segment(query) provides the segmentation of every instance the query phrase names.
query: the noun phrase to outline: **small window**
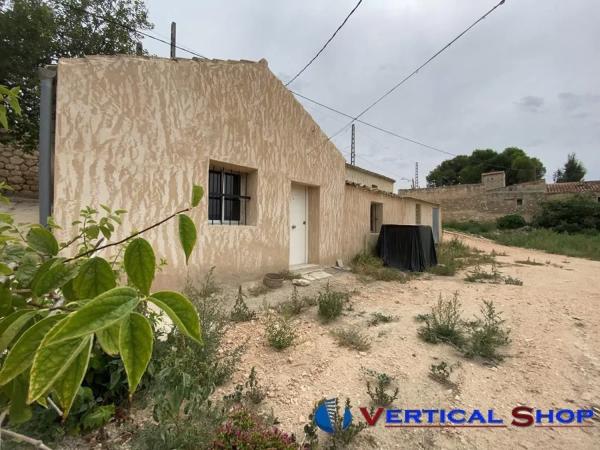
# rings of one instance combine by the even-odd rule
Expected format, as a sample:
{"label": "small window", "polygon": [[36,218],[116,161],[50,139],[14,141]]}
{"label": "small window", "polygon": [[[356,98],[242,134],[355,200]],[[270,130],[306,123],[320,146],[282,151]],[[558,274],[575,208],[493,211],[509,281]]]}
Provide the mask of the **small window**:
{"label": "small window", "polygon": [[419,225],[421,224],[421,204],[417,203],[415,207],[415,216],[416,214],[415,221],[418,226]]}
{"label": "small window", "polygon": [[373,202],[370,206],[370,233],[379,233],[382,224],[383,212],[383,204]]}
{"label": "small window", "polygon": [[523,199],[517,199],[516,203],[518,207],[519,206],[522,206],[523,204]]}
{"label": "small window", "polygon": [[247,182],[247,174],[221,169],[214,167],[209,170],[209,223],[214,224],[245,225],[247,222],[247,205],[251,198],[246,195],[248,191]]}

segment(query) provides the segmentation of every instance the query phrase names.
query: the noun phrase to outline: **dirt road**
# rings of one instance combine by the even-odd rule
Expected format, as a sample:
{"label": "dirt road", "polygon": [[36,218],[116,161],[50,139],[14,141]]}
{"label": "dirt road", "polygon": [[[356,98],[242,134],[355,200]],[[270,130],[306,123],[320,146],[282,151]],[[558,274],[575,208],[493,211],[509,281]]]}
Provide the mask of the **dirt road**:
{"label": "dirt road", "polygon": [[[236,326],[228,337],[230,343],[240,342],[250,337],[249,347],[232,384],[225,387],[222,392],[231,391],[233,385],[243,380],[252,366],[256,366],[261,384],[270,390],[262,407],[265,412],[271,409],[281,422],[282,429],[302,435],[302,428],[315,402],[323,397],[351,398],[355,422],[364,421],[358,410],[358,406],[370,406],[362,367],[396,376],[399,395],[393,407],[403,409],[494,409],[497,415],[510,424],[512,409],[520,404],[542,409],[559,408],[587,408],[600,402],[600,262],[546,254],[542,252],[501,246],[488,241],[464,237],[467,244],[488,252],[493,251],[507,255],[497,257],[501,273],[522,279],[523,286],[465,283],[463,273],[453,277],[424,276],[406,284],[378,282],[363,284],[350,274],[339,275],[331,281],[332,285],[348,290],[358,289],[359,293],[352,297],[353,307],[337,322],[323,326],[317,319],[315,307],[295,319],[299,338],[296,345],[279,353],[265,345],[263,320]],[[600,448],[600,421],[587,428],[518,428],[510,426],[500,429],[403,429],[385,428],[381,423],[364,431],[355,443],[355,448],[369,448],[369,440],[378,448],[461,448],[470,449],[515,448],[589,449]],[[511,343],[504,351],[507,358],[496,366],[485,365],[465,358],[450,346],[425,344],[417,336],[416,314],[427,313],[439,295],[450,296],[457,291],[467,319],[478,312],[482,300],[493,300],[511,329]],[[338,347],[329,333],[333,328],[356,325],[371,338],[371,349],[363,352]],[[431,365],[443,360],[458,365],[450,377],[457,384],[454,389],[439,384],[428,376]],[[367,327],[367,320],[373,311],[397,316],[398,321],[373,327]],[[542,265],[528,265],[515,263],[530,258]]]}

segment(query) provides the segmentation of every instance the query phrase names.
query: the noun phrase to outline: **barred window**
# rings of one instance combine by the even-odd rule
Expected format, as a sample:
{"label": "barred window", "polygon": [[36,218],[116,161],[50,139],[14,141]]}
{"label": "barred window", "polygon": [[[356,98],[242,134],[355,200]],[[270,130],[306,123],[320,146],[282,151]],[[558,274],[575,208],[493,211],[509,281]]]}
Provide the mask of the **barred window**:
{"label": "barred window", "polygon": [[247,218],[247,202],[251,201],[247,194],[247,174],[213,167],[209,171],[209,222],[212,224],[245,225]]}

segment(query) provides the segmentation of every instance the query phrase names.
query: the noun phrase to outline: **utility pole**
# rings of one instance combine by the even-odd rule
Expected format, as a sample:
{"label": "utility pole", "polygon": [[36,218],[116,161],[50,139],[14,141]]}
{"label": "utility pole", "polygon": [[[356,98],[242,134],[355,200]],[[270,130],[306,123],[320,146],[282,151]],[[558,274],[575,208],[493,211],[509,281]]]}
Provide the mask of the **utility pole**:
{"label": "utility pole", "polygon": [[350,164],[353,165],[355,165],[355,125],[353,122],[351,130],[351,160]]}
{"label": "utility pole", "polygon": [[175,22],[171,22],[171,36],[170,53],[170,57],[173,59],[177,58],[176,57],[176,24]]}
{"label": "utility pole", "polygon": [[418,189],[419,187],[419,183],[418,166],[418,162],[416,162],[415,165],[415,173],[414,184],[414,188]]}

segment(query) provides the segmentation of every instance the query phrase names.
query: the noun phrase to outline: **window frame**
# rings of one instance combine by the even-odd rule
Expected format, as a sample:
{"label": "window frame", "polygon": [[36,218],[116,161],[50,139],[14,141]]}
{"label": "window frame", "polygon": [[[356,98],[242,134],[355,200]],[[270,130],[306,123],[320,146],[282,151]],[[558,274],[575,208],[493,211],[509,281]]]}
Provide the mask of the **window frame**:
{"label": "window frame", "polygon": [[[251,197],[247,195],[248,191],[248,174],[244,172],[236,171],[222,167],[212,166],[209,169],[209,186],[208,219],[210,225],[247,225],[247,213],[248,207],[247,202],[251,200]],[[229,206],[229,218],[226,218],[227,214],[227,201],[239,201],[239,219],[232,219],[231,213],[234,212],[233,207]],[[220,219],[211,218],[211,205],[214,200],[219,201],[218,205]],[[214,186],[211,182],[212,174],[219,174],[219,183],[218,193],[213,190]],[[238,189],[235,189],[236,178],[239,179],[239,195],[234,192]],[[228,193],[228,190],[234,193]],[[228,184],[232,182],[231,186]]]}

